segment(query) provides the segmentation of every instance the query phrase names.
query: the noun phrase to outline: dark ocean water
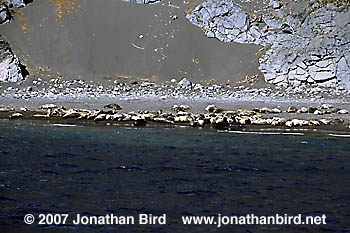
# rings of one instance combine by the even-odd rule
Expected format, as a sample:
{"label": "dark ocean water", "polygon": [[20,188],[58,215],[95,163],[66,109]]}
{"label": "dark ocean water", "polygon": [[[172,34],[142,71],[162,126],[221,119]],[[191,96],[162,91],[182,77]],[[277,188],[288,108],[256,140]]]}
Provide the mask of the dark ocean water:
{"label": "dark ocean water", "polygon": [[[280,135],[242,134],[183,128],[125,128],[84,126],[70,127],[62,127],[51,125],[38,125],[27,123],[10,123],[4,120],[0,125],[0,232],[350,232],[350,139],[321,135]],[[246,225],[217,227],[213,225],[190,226],[182,225],[181,215],[244,215],[252,213],[256,215],[297,214],[316,216],[326,214],[328,224],[316,226],[277,225],[271,226]],[[23,221],[24,216],[30,213],[38,218],[39,214],[59,213],[73,216],[77,214],[93,216],[111,214],[122,216],[137,216],[140,214],[167,215],[167,225],[137,225],[119,226],[115,225],[89,226],[68,224],[55,226],[38,225],[37,221],[32,225],[26,225]]]}

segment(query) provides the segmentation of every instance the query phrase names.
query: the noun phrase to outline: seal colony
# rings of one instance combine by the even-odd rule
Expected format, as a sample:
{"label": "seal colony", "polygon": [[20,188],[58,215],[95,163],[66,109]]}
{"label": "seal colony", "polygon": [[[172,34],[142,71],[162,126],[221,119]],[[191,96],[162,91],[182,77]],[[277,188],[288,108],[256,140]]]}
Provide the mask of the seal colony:
{"label": "seal colony", "polygon": [[[159,84],[148,81],[131,80],[127,82],[111,81],[108,86],[93,82],[87,83],[82,80],[63,81],[59,79],[52,79],[48,81],[40,78],[31,81],[32,85],[21,88],[10,86],[1,90],[0,97],[3,101],[0,107],[0,118],[31,120],[42,120],[59,123],[69,123],[78,124],[98,122],[103,125],[119,125],[150,126],[154,124],[166,126],[183,126],[225,129],[233,128],[237,129],[256,127],[281,128],[310,128],[326,128],[331,129],[336,128],[342,131],[349,131],[350,118],[348,112],[350,108],[348,101],[350,94],[349,90],[343,89],[334,89],[314,87],[310,89],[298,89],[283,90],[274,87],[259,89],[251,88],[249,84],[239,86],[223,85],[212,83],[193,83],[185,78],[176,83]],[[244,100],[249,104],[241,106]]]}
{"label": "seal colony", "polygon": [[[118,123],[126,123],[135,126],[149,126],[153,123],[158,123],[167,125],[197,127],[201,128],[206,127],[218,129],[242,129],[243,127],[256,126],[272,128],[276,127],[286,129],[294,128],[315,129],[319,128],[334,129],[337,127],[343,131],[348,131],[350,122],[348,117],[343,118],[350,112],[346,109],[335,108],[327,103],[317,107],[312,107],[308,108],[304,107],[298,108],[292,106],[284,110],[277,108],[269,108],[265,107],[249,109],[227,109],[219,108],[214,105],[209,105],[200,113],[192,113],[188,111],[192,108],[187,105],[173,105],[169,111],[164,110],[152,111],[122,112],[122,107],[118,104],[111,104],[105,105],[103,109],[99,109],[93,110],[68,108],[63,106],[59,107],[51,103],[43,105],[39,108],[46,111],[38,111],[30,110],[26,107],[19,108],[18,110],[8,107],[0,107],[0,118],[19,119],[45,119],[60,123],[68,123],[64,120],[73,119],[75,123],[103,122],[107,125],[118,125]],[[325,115],[332,116],[326,118]]]}

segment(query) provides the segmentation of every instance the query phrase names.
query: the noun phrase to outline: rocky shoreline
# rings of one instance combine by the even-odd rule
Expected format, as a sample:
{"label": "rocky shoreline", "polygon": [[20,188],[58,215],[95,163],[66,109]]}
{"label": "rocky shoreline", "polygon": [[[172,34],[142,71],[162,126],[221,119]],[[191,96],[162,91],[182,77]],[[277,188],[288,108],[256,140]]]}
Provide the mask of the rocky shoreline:
{"label": "rocky shoreline", "polygon": [[[349,22],[345,20],[349,15],[348,5],[337,6],[330,4],[319,7],[313,5],[312,12],[295,15],[287,12],[290,7],[287,0],[265,2],[256,10],[247,10],[243,4],[258,4],[254,1],[241,1],[243,5],[230,1],[209,0],[193,7],[185,16],[192,23],[204,29],[206,36],[216,38],[223,42],[251,43],[265,46],[266,50],[260,54],[259,67],[268,83],[261,87],[257,86],[258,75],[247,76],[238,81],[228,81],[206,80],[194,82],[191,78],[177,77],[162,82],[142,77],[108,76],[101,79],[87,80],[81,77],[52,73],[49,68],[41,67],[24,79],[25,70],[5,38],[0,38],[0,118],[65,121],[82,122],[127,123],[135,126],[148,124],[183,125],[197,127],[222,128],[263,127],[288,129],[299,128],[338,128],[344,131],[349,131],[350,90],[347,85],[349,77]],[[0,3],[0,23],[9,23],[13,9],[22,7],[32,1],[13,1],[7,0]],[[47,103],[51,103],[68,107],[53,107],[44,112],[38,111],[38,107]],[[119,103],[123,110],[102,109],[106,103]],[[159,1],[129,1],[143,4],[154,3]],[[183,108],[179,112],[180,105],[188,105],[190,109]],[[206,107],[213,104],[218,107],[212,107],[205,112]],[[173,107],[174,112],[169,111],[174,104],[179,108]],[[341,29],[332,30],[337,27]]]}
{"label": "rocky shoreline", "polygon": [[[286,89],[272,86],[264,88],[254,88],[248,83],[243,83],[239,86],[227,84],[205,83],[193,83],[186,79],[178,80],[167,83],[156,83],[148,81],[132,80],[110,80],[109,84],[75,79],[71,80],[64,80],[57,78],[53,78],[47,81],[43,78],[48,75],[43,72],[43,77],[31,80],[29,79],[19,84],[7,84],[0,87],[0,94],[1,102],[0,106],[1,118],[5,119],[34,120],[41,120],[76,124],[96,122],[100,124],[148,125],[156,124],[160,126],[174,126],[179,125],[193,127],[218,128],[228,129],[233,127],[237,130],[247,127],[267,127],[273,129],[307,128],[312,129],[329,129],[336,128],[341,131],[349,131],[350,118],[348,112],[350,108],[350,91],[345,89],[337,89],[321,88],[316,86],[312,88]],[[123,110],[103,109],[106,103],[117,103],[122,106]],[[38,111],[39,108],[51,108],[45,111]],[[44,106],[48,103],[52,104]]]}

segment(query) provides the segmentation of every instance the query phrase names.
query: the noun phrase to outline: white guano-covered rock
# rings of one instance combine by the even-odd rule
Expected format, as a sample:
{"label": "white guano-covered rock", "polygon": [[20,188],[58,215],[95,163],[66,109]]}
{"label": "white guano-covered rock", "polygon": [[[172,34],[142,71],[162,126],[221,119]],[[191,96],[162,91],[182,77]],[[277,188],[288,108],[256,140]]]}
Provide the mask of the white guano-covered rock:
{"label": "white guano-covered rock", "polygon": [[0,81],[5,82],[18,82],[23,80],[22,70],[21,69],[19,60],[15,54],[12,51],[9,44],[0,37]]}

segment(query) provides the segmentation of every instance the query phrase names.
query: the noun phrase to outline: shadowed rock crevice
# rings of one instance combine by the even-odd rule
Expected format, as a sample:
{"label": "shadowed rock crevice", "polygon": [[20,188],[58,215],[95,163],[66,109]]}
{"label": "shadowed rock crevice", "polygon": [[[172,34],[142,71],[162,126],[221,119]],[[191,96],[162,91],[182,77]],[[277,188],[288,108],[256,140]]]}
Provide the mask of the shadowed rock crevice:
{"label": "shadowed rock crevice", "polygon": [[22,64],[19,64],[19,65],[23,78],[25,78],[30,75],[30,74],[26,66]]}

